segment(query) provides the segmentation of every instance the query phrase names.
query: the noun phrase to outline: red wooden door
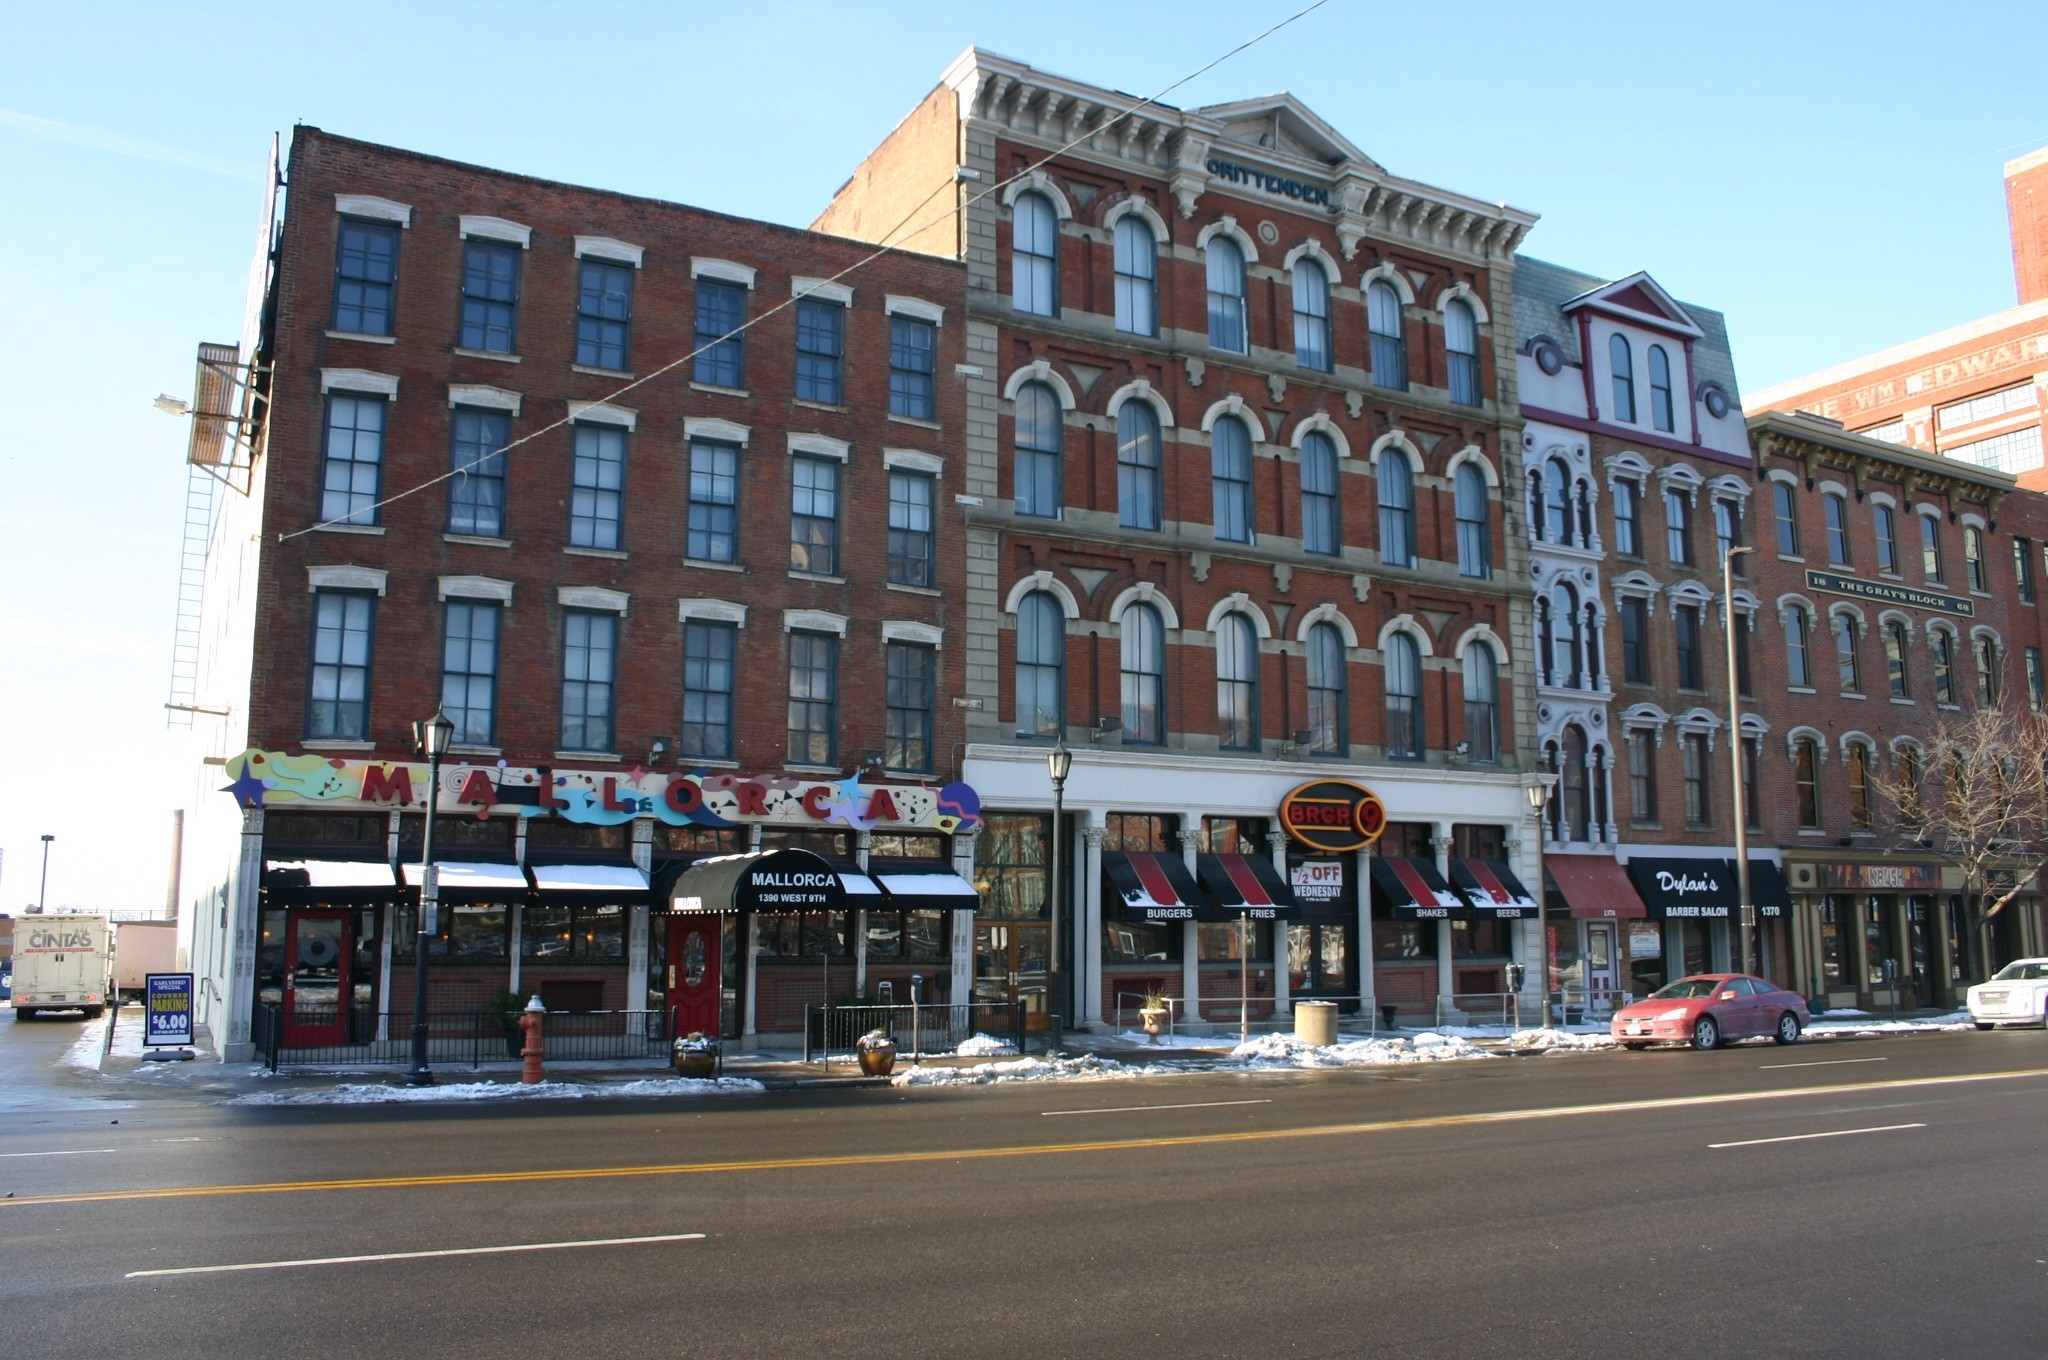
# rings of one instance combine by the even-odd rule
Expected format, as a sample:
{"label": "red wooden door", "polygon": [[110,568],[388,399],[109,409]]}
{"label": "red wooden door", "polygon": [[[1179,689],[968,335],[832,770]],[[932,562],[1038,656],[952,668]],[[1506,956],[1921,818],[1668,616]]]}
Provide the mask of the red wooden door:
{"label": "red wooden door", "polygon": [[352,995],[349,974],[352,945],[349,915],[342,913],[290,912],[288,918],[284,1004],[284,1045],[293,1048],[338,1046],[346,1042],[349,1003]]}
{"label": "red wooden door", "polygon": [[670,919],[668,940],[667,997],[676,1036],[698,1031],[716,1038],[721,1032],[721,916],[714,914],[681,914]]}

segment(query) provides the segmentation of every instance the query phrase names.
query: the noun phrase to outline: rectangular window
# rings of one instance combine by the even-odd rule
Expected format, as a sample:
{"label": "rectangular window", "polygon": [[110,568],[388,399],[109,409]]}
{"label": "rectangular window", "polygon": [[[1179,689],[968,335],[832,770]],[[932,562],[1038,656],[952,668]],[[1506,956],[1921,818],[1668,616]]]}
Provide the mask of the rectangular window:
{"label": "rectangular window", "polygon": [[450,599],[445,612],[441,692],[441,710],[454,724],[453,742],[488,746],[494,743],[500,627],[503,607],[497,603]]}
{"label": "rectangular window", "polygon": [[1631,557],[1641,557],[1641,544],[1639,528],[1639,488],[1633,481],[1621,480],[1613,484],[1613,510],[1615,530],[1615,549],[1618,554]]}
{"label": "rectangular window", "polygon": [[1713,513],[1718,554],[1729,561],[1731,575],[1739,579],[1746,576],[1745,556],[1730,556],[1731,550],[1743,542],[1740,505],[1729,500],[1716,498],[1713,503]]}
{"label": "rectangular window", "polygon": [[1944,572],[1940,544],[1940,534],[1938,521],[1933,514],[1919,514],[1918,518],[1920,526],[1923,557],[1923,576],[1930,581],[1942,581]]}
{"label": "rectangular window", "polygon": [[1834,615],[1832,626],[1837,644],[1840,687],[1846,693],[1860,693],[1862,689],[1860,681],[1860,660],[1858,644],[1858,627],[1855,617],[1846,613]]}
{"label": "rectangular window", "polygon": [[797,302],[796,355],[796,395],[797,399],[829,405],[840,405],[843,399],[843,368],[845,308],[840,304],[815,298],[805,298]]}
{"label": "rectangular window", "polygon": [[1894,511],[1887,505],[1874,505],[1873,515],[1878,571],[1895,575],[1898,571],[1898,560]]}
{"label": "rectangular window", "polygon": [[787,721],[789,760],[796,764],[831,765],[836,763],[836,694],[838,637],[829,633],[791,632],[789,638],[788,716]]}
{"label": "rectangular window", "polygon": [[2013,542],[2013,556],[2016,586],[2018,597],[2021,602],[2031,604],[2036,600],[2033,548],[2031,540],[2016,537]]}
{"label": "rectangular window", "polygon": [[575,362],[579,365],[617,371],[629,370],[629,348],[635,269],[629,264],[584,258],[580,263]]}
{"label": "rectangular window", "polygon": [[1808,687],[1812,684],[1809,645],[1809,617],[1801,608],[1793,607],[1784,614],[1787,655],[1787,671],[1788,685],[1795,687]]}
{"label": "rectangular window", "polygon": [[485,240],[465,241],[459,344],[460,348],[504,354],[516,352],[517,315],[524,250],[515,244]]}
{"label": "rectangular window", "polygon": [[684,629],[683,702],[680,759],[725,760],[733,759],[733,715],[737,627],[716,621],[689,620]]}
{"label": "rectangular window", "polygon": [[2038,713],[2044,706],[2044,681],[2041,648],[2031,646],[2024,649],[2025,676],[2030,707]]}
{"label": "rectangular window", "polygon": [[1698,605],[1680,605],[1673,608],[1678,684],[1682,689],[1704,690],[1703,663],[1701,647],[1701,611]]}
{"label": "rectangular window", "polygon": [[1936,427],[1942,431],[2020,411],[2033,411],[2037,404],[2033,383],[2022,383],[1995,392],[1942,406],[1936,412]]}
{"label": "rectangular window", "polygon": [[1646,730],[1632,730],[1627,737],[1629,764],[1632,820],[1638,823],[1654,823],[1657,815],[1655,789],[1654,734]]}
{"label": "rectangular window", "polygon": [[382,454],[389,403],[382,395],[358,395],[336,392],[327,397],[321,520],[356,525],[376,525],[379,521],[377,504],[381,482]]}
{"label": "rectangular window", "polygon": [[2044,461],[2042,428],[2030,427],[1965,444],[1949,446],[1942,450],[1942,455],[1995,470],[2016,474],[2041,467]]}
{"label": "rectangular window", "polygon": [[1751,831],[1760,831],[1763,827],[1758,768],[1761,760],[1760,738],[1756,742],[1745,738],[1741,763],[1744,794],[1746,826]]}
{"label": "rectangular window", "polygon": [[690,443],[686,555],[691,560],[721,563],[736,563],[737,523],[737,463],[740,450],[731,445],[694,441]]}
{"label": "rectangular window", "polygon": [[930,322],[894,315],[890,319],[890,414],[931,421],[936,419],[936,326]]}
{"label": "rectangular window", "polygon": [[578,423],[574,427],[570,537],[570,546],[616,551],[622,547],[622,495],[627,433],[619,426]]}
{"label": "rectangular window", "polygon": [[386,336],[394,335],[394,300],[400,229],[397,225],[342,218],[339,225],[333,319],[333,329],[354,334]]}
{"label": "rectangular window", "polygon": [[745,337],[741,330],[746,321],[748,289],[742,284],[710,278],[697,278],[693,347],[698,351],[693,365],[693,381],[704,385],[732,389],[745,388]]}
{"label": "rectangular window", "polygon": [[1305,445],[1300,465],[1302,481],[1303,509],[1303,551],[1332,556],[1340,551],[1339,534],[1338,464],[1335,455],[1319,446],[1312,450]]}
{"label": "rectangular window", "polygon": [[1778,551],[1781,556],[1799,556],[1799,539],[1794,488],[1790,483],[1775,480],[1772,484],[1777,535]]}
{"label": "rectangular window", "polygon": [[928,588],[935,586],[934,519],[934,480],[929,475],[894,469],[889,473],[889,524],[887,548],[888,580],[892,583]]}
{"label": "rectangular window", "polygon": [[1644,599],[1630,597],[1620,600],[1620,621],[1624,660],[1624,680],[1630,683],[1651,684],[1651,670],[1648,637],[1648,604]]}
{"label": "rectangular window", "polygon": [[504,536],[506,475],[503,450],[510,437],[510,414],[502,411],[456,407],[452,418],[451,480],[449,486],[448,532],[495,538]]}
{"label": "rectangular window", "polygon": [[1847,513],[1845,497],[1834,494],[1824,494],[1823,501],[1829,563],[1835,566],[1847,566],[1851,564],[1847,524]]}
{"label": "rectangular window", "polygon": [[368,740],[367,719],[374,597],[368,594],[322,590],[315,593],[313,649],[306,728],[308,740]]}
{"label": "rectangular window", "polygon": [[1668,488],[1664,494],[1664,501],[1667,526],[1667,556],[1674,565],[1693,565],[1690,517],[1690,502],[1685,492]]}
{"label": "rectangular window", "polygon": [[935,650],[929,646],[891,641],[886,647],[886,717],[884,761],[886,769],[919,772],[931,770]]}
{"label": "rectangular window", "polygon": [[1750,651],[1750,635],[1751,615],[1739,613],[1736,617],[1734,636],[1735,669],[1739,695],[1750,698],[1753,694],[1751,680]]}
{"label": "rectangular window", "polygon": [[838,574],[838,514],[840,463],[831,459],[800,457],[792,460],[791,568],[797,571],[829,576]]}
{"label": "rectangular window", "polygon": [[1682,744],[1687,824],[1693,826],[1710,826],[1709,779],[1709,756],[1706,733],[1683,733]]}
{"label": "rectangular window", "polygon": [[609,752],[615,749],[614,719],[618,616],[612,613],[571,610],[564,612],[563,673],[561,739],[563,750]]}

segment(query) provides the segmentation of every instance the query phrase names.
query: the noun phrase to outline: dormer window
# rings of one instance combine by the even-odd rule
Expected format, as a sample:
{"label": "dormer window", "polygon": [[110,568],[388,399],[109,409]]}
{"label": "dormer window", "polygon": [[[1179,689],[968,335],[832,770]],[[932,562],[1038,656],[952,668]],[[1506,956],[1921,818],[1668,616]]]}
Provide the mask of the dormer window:
{"label": "dormer window", "polygon": [[1649,374],[1653,427],[1664,432],[1675,432],[1672,383],[1668,356],[1662,345],[1651,345],[1649,352]]}
{"label": "dormer window", "polygon": [[1624,423],[1635,423],[1637,418],[1631,347],[1625,336],[1617,334],[1610,338],[1610,364],[1612,372],[1614,419]]}

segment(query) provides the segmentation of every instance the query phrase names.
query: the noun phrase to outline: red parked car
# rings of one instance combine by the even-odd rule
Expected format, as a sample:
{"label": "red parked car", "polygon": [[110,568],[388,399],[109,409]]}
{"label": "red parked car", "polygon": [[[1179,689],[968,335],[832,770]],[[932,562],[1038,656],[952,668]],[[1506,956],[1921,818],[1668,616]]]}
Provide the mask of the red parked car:
{"label": "red parked car", "polygon": [[1708,1050],[1736,1040],[1767,1035],[1783,1046],[1795,1043],[1810,1019],[1805,999],[1760,977],[1724,973],[1687,976],[1618,1011],[1611,1021],[1611,1036],[1626,1049],[1639,1050],[1654,1042],[1690,1042],[1695,1049]]}

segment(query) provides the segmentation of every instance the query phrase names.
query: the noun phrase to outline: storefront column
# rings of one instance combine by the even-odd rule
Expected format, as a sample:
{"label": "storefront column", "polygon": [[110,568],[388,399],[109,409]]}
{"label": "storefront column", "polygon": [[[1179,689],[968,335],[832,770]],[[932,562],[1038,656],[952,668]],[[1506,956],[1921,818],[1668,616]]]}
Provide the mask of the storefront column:
{"label": "storefront column", "polygon": [[1371,891],[1370,868],[1372,856],[1368,848],[1351,854],[1353,880],[1356,892],[1359,950],[1354,963],[1360,994],[1360,1006],[1364,1017],[1376,1028],[1377,1016],[1374,939],[1371,918]]}
{"label": "storefront column", "polygon": [[[1288,923],[1282,919],[1272,922],[1274,984],[1272,994],[1273,1015],[1275,1019],[1291,1011],[1291,983],[1288,944]],[[1267,832],[1270,860],[1283,883],[1289,881],[1286,857],[1287,833],[1278,829]]]}
{"label": "storefront column", "polygon": [[[855,966],[855,992],[864,998],[867,993],[867,956],[866,952],[867,930],[867,910],[863,908],[853,911],[851,924],[854,937],[852,942]],[[866,873],[872,845],[872,831],[860,830],[855,835],[855,863],[862,873]]]}
{"label": "storefront column", "polygon": [[1076,954],[1086,960],[1080,980],[1084,988],[1083,1012],[1087,1021],[1099,1024],[1104,1021],[1103,978],[1103,938],[1104,932],[1101,857],[1107,828],[1097,821],[1098,814],[1089,809],[1078,814],[1083,820],[1083,868],[1079,891],[1075,894],[1077,923]]}
{"label": "storefront column", "polygon": [[743,932],[744,968],[746,983],[742,1022],[742,1038],[750,1039],[757,1034],[756,1024],[758,989],[758,960],[756,940],[757,916],[749,911],[743,917],[745,928]]}
{"label": "storefront column", "polygon": [[[520,993],[522,980],[523,924],[524,903],[512,903],[508,909],[510,920],[510,950],[507,990],[515,994]],[[630,1002],[631,992],[629,983],[629,999],[628,1010],[642,1009]]]}
{"label": "storefront column", "polygon": [[245,1062],[253,1060],[252,1021],[256,985],[255,976],[260,924],[260,890],[263,868],[264,811],[258,807],[244,810],[239,859],[229,881],[229,929],[233,944],[228,993],[231,1003],[224,1041],[216,1030],[215,1046],[225,1062]]}
{"label": "storefront column", "polygon": [[[1448,1018],[1456,1016],[1453,965],[1453,931],[1449,920],[1441,919],[1436,922],[1437,936],[1437,965],[1438,983],[1437,1012],[1440,1017]],[[1433,823],[1435,832],[1430,841],[1437,873],[1448,881],[1448,858],[1453,842],[1447,822]]]}
{"label": "storefront column", "polygon": [[[1199,931],[1195,921],[1182,922],[1183,934],[1182,986],[1187,1005],[1187,1018],[1192,1021],[1204,1020],[1200,984]],[[1181,830],[1178,834],[1184,864],[1191,876],[1195,873],[1196,857],[1200,847],[1201,833],[1197,830]]]}
{"label": "storefront column", "polygon": [[[963,1004],[972,998],[973,956],[976,910],[948,912],[948,923],[950,935],[948,997],[953,1004]],[[975,860],[978,831],[962,831],[952,838],[952,868],[954,873],[972,885],[976,880]]]}
{"label": "storefront column", "polygon": [[[630,1012],[642,1012],[647,1010],[651,903],[640,903],[629,906],[627,914],[628,967],[626,1009]],[[636,817],[631,824],[630,852],[633,864],[652,882],[653,821],[644,817]],[[514,964],[516,971],[518,954],[515,943]]]}
{"label": "storefront column", "polygon": [[[1532,855],[1536,867],[1527,869],[1522,857],[1523,839],[1518,835],[1508,835],[1503,842],[1510,862],[1539,905],[1535,920],[1520,922],[1516,934],[1519,944],[1517,959],[1524,969],[1520,1002],[1524,1015],[1536,1015],[1540,1025],[1544,1007],[1542,988],[1546,980],[1547,946],[1545,927],[1548,921],[1547,896],[1543,887],[1540,859]],[[1624,932],[1617,947],[1625,952],[1627,939]],[[1617,960],[1617,969],[1625,973],[1625,960]],[[1540,835],[1540,823],[1535,834]],[[1570,926],[1568,918],[1563,924]]]}

